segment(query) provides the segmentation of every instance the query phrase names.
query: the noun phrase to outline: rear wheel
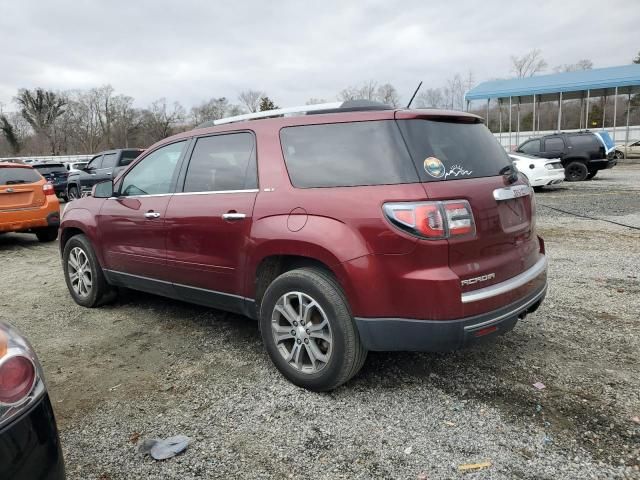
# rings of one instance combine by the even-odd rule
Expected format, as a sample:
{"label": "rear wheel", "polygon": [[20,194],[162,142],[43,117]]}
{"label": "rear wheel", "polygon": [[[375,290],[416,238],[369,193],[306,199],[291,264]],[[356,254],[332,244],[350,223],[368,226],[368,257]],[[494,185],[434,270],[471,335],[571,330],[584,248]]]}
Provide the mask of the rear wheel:
{"label": "rear wheel", "polygon": [[63,267],[66,284],[72,297],[76,303],[82,306],[92,308],[113,298],[115,294],[114,289],[107,283],[102,270],[90,242],[85,235],[80,234],[72,237],[65,246],[63,253]]}
{"label": "rear wheel", "polygon": [[69,201],[80,198],[80,195],[78,187],[74,185],[73,185],[68,188],[68,190],[67,197]]}
{"label": "rear wheel", "polygon": [[577,161],[571,161],[565,168],[565,177],[567,181],[572,182],[579,181],[583,181],[587,178],[588,170],[586,166],[583,162]]}
{"label": "rear wheel", "polygon": [[46,227],[41,229],[36,230],[35,233],[37,237],[40,242],[51,242],[56,240],[58,235],[58,227]]}
{"label": "rear wheel", "polygon": [[588,173],[587,178],[589,180],[593,178],[597,175],[598,171],[597,170]]}
{"label": "rear wheel", "polygon": [[367,352],[362,345],[342,289],[330,274],[319,269],[301,268],[284,273],[272,282],[265,293],[260,310],[260,323],[262,336],[266,349],[277,368],[290,382],[307,389],[317,391],[329,391],[346,382],[360,370],[366,358]]}

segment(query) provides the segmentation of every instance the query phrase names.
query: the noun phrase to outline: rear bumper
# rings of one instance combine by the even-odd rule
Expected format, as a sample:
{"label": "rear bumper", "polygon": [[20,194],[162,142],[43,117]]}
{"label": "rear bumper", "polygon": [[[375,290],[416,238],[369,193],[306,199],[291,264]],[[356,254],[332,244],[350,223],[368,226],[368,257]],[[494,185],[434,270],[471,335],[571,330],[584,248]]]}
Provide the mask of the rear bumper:
{"label": "rear bumper", "polygon": [[46,227],[58,227],[60,222],[59,203],[56,197],[52,199],[48,199],[46,204],[40,207],[0,212],[0,232],[21,232]]}
{"label": "rear bumper", "polygon": [[617,159],[613,158],[609,159],[603,159],[593,160],[589,161],[588,166],[589,170],[601,170],[613,168],[617,163]]}
{"label": "rear bumper", "polygon": [[50,480],[63,480],[65,476],[64,463],[55,420],[48,395],[45,394],[36,405],[27,412],[0,430],[0,479],[31,480],[35,479]]}
{"label": "rear bumper", "polygon": [[543,286],[528,296],[514,303],[494,311],[456,320],[421,320],[397,318],[355,318],[360,337],[365,347],[372,351],[426,351],[437,352],[457,350],[505,333],[513,329],[519,318],[523,318],[526,314],[536,310],[546,295],[547,287],[546,281]]}
{"label": "rear bumper", "polygon": [[538,174],[533,174],[529,180],[531,186],[537,187],[557,184],[562,182],[565,178],[564,169],[555,169],[553,170],[547,170]]}

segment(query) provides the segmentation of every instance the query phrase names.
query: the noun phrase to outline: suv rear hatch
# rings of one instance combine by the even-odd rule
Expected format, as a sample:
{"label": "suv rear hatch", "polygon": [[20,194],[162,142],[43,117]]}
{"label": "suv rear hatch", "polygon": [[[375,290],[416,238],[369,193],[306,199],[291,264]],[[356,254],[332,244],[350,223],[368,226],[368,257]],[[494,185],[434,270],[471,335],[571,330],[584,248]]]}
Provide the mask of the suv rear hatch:
{"label": "suv rear hatch", "polygon": [[[422,182],[429,201],[445,201],[460,200],[467,201],[472,211],[475,231],[449,236],[449,267],[461,280],[462,312],[465,317],[514,302],[535,287],[531,284],[486,297],[482,295],[469,295],[492,285],[498,284],[540,267],[546,261],[540,257],[540,244],[535,232],[535,201],[532,190],[522,178],[509,178],[510,168],[514,168],[507,154],[479,118],[468,116],[427,116],[417,119],[415,112],[396,112],[396,119]],[[427,249],[427,242],[420,242]]]}
{"label": "suv rear hatch", "polygon": [[42,176],[31,167],[23,166],[9,166],[0,164],[0,211],[15,210],[39,207],[45,203],[45,195],[42,188],[42,185],[38,183],[42,180]]}
{"label": "suv rear hatch", "polygon": [[51,163],[49,164],[35,165],[34,167],[46,180],[55,185],[56,184],[66,181],[68,176],[68,172],[65,166],[61,163]]}

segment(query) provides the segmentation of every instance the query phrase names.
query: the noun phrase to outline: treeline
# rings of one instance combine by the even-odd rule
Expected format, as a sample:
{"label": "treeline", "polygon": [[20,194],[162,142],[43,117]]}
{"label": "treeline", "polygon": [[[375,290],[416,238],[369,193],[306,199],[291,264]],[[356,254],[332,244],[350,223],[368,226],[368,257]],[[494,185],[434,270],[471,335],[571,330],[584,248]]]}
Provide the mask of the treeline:
{"label": "treeline", "polygon": [[226,97],[213,98],[193,107],[188,111],[178,102],[170,103],[162,97],[144,108],[134,108],[134,98],[123,94],[116,94],[111,85],[98,88],[60,92],[55,92],[40,88],[19,90],[14,100],[18,111],[0,114],[0,156],[19,155],[89,154],[104,149],[139,146],[144,147],[175,133],[189,129],[206,121],[259,110],[269,110],[277,107],[265,93],[248,89],[238,96],[239,103],[232,103]]}

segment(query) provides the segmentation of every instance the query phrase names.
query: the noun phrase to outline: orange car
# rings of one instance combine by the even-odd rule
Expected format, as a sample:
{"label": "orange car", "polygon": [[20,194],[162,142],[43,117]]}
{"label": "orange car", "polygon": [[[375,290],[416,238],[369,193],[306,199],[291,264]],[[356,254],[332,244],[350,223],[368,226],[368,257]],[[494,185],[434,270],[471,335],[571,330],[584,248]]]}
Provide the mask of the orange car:
{"label": "orange car", "polygon": [[57,237],[60,220],[60,206],[53,187],[35,169],[28,165],[13,163],[0,163],[0,233],[13,232],[26,232],[35,233],[39,241],[44,242],[54,241]]}

